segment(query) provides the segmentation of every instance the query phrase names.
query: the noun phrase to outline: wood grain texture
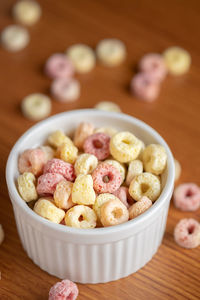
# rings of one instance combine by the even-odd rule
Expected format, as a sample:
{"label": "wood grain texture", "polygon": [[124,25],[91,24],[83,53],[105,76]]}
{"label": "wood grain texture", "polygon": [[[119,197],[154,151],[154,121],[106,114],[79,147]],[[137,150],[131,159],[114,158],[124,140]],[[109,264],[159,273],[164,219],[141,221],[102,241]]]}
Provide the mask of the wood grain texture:
{"label": "wood grain texture", "polygon": [[[10,53],[0,48],[0,71],[1,77],[0,84],[1,98],[0,121],[0,170],[1,174],[0,203],[0,221],[3,225],[7,237],[0,248],[0,269],[1,273],[0,290],[0,300],[19,299],[40,300],[47,299],[49,289],[58,279],[40,270],[28,257],[22,248],[17,232],[11,205],[8,195],[4,175],[6,162],[10,149],[22,133],[35,123],[23,118],[20,112],[20,103],[22,98],[32,92],[49,92],[50,80],[43,75],[42,68],[47,57],[53,53],[64,51],[70,44],[82,42],[94,47],[100,39],[108,37],[116,37],[122,39],[127,46],[128,56],[124,64],[115,68],[107,68],[98,64],[93,71],[85,75],[78,75],[82,88],[80,100],[72,104],[63,104],[53,101],[53,114],[67,110],[79,108],[92,107],[100,100],[113,100],[120,105],[123,111],[143,120],[153,127],[163,136],[170,146],[175,156],[181,163],[183,170],[181,182],[195,182],[200,185],[199,169],[200,161],[200,128],[199,124],[200,106],[200,45],[199,41],[200,33],[199,19],[200,15],[200,0],[139,1],[127,0],[122,1],[118,0],[68,0],[40,0],[43,10],[43,15],[41,21],[30,29],[31,41],[27,48],[18,53]],[[176,223],[183,217],[194,217],[200,221],[200,211],[193,213],[185,213],[178,211],[171,203],[166,231],[163,242],[156,255],[143,269],[132,275],[119,281],[104,284],[88,285],[78,285],[80,291],[79,300],[122,300],[137,299],[141,300],[162,299],[200,299],[200,248],[189,250],[178,247],[173,240],[173,230]],[[154,104],[146,104],[138,101],[129,95],[128,86],[131,78],[135,71],[135,67],[140,57],[147,52],[162,52],[167,46],[178,45],[183,47],[191,53],[193,63],[190,71],[186,75],[178,77],[168,77],[163,84],[160,96]],[[13,22],[10,12],[14,0],[0,0],[0,29]]]}

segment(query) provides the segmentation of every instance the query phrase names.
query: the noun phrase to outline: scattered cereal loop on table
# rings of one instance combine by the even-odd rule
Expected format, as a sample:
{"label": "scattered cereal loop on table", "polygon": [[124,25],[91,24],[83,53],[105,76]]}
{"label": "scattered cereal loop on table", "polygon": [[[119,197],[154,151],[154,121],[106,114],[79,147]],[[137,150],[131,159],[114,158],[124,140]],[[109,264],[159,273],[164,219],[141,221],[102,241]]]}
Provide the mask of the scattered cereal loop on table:
{"label": "scattered cereal loop on table", "polygon": [[163,56],[165,63],[168,69],[168,72],[173,75],[182,75],[188,72],[191,65],[191,58],[190,53],[180,47],[170,47],[164,51]]}
{"label": "scattered cereal loop on table", "polygon": [[189,218],[191,219],[183,219],[179,221],[174,230],[174,238],[177,244],[182,247],[190,249],[191,248],[195,248],[199,246],[200,244],[200,224],[195,219]]}
{"label": "scattered cereal loop on table", "polygon": [[185,183],[179,185],[175,188],[173,196],[174,196],[174,205],[179,209],[183,211],[195,211],[200,208],[200,188],[194,183]]}
{"label": "scattered cereal loop on table", "polygon": [[49,296],[48,300],[76,300],[78,296],[78,292],[79,293],[77,285],[73,282],[69,280],[65,279],[60,282],[58,282],[54,285],[51,288],[49,292]]}
{"label": "scattered cereal loop on table", "polygon": [[126,56],[126,49],[125,44],[121,41],[117,39],[104,39],[99,42],[96,48],[96,54],[99,61],[103,64],[109,67],[113,67],[119,65],[125,60]]}
{"label": "scattered cereal loop on table", "polygon": [[1,43],[3,47],[7,50],[11,52],[16,52],[21,50],[25,48],[28,44],[30,40],[29,32],[26,29],[19,25],[10,25],[6,27],[5,27],[1,33]]}
{"label": "scattered cereal loop on table", "polygon": [[51,55],[46,62],[45,67],[45,72],[47,76],[53,79],[58,78],[71,78],[74,74],[74,67],[72,62],[67,58],[65,54],[58,53],[54,53],[56,54]]}
{"label": "scattered cereal loop on table", "polygon": [[38,22],[41,16],[42,12],[40,5],[35,1],[29,0],[20,0],[13,6],[12,13],[15,20],[20,23],[24,25],[28,25],[29,26],[33,25]]}
{"label": "scattered cereal loop on table", "polygon": [[76,72],[81,73],[86,73],[90,71],[95,67],[96,61],[95,55],[93,50],[89,46],[82,44],[76,44],[69,47],[66,52],[67,57],[71,60],[74,65]]}
{"label": "scattered cereal loop on table", "polygon": [[51,111],[51,101],[49,97],[43,94],[39,93],[34,93],[36,94],[31,94],[27,96],[22,100],[21,107],[23,115],[27,118],[34,121],[37,121],[42,119],[45,118],[50,115]]}

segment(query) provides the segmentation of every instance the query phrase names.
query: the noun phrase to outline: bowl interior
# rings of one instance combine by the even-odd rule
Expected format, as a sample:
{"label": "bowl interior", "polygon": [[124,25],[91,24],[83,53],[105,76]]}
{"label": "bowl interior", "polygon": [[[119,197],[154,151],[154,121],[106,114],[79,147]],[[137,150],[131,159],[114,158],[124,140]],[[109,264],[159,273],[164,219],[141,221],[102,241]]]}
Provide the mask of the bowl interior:
{"label": "bowl interior", "polygon": [[[37,124],[27,131],[17,142],[10,153],[7,165],[7,181],[9,193],[13,195],[12,200],[14,197],[16,202],[20,202],[20,206],[27,210],[27,205],[19,196],[16,186],[16,180],[19,174],[18,171],[18,157],[20,153],[29,148],[36,147],[45,143],[49,134],[58,129],[62,129],[67,135],[71,135],[80,122],[85,121],[91,122],[97,127],[111,126],[121,131],[130,131],[140,139],[147,145],[151,143],[159,143],[165,147],[168,157],[167,167],[162,176],[162,183],[163,189],[159,198],[150,210],[157,206],[161,200],[163,193],[166,193],[168,189],[173,186],[174,176],[174,170],[173,157],[167,144],[157,132],[145,123],[127,115],[123,114],[105,112],[93,109],[87,109],[85,110],[78,110],[62,113],[49,118]],[[149,212],[147,211],[142,215],[129,222],[131,222],[141,218]],[[65,227],[60,225],[59,225],[59,227]],[[118,225],[123,226],[124,224]]]}

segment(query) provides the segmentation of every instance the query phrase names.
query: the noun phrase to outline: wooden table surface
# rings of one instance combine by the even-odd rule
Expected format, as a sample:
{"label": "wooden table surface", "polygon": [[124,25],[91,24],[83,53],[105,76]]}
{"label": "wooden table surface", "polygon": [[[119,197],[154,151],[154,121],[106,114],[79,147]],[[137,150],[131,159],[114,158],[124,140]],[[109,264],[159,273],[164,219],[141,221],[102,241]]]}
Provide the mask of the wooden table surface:
{"label": "wooden table surface", "polygon": [[[85,43],[94,48],[100,39],[108,37],[116,37],[124,41],[127,47],[128,54],[126,62],[121,66],[113,68],[106,68],[98,63],[94,70],[87,74],[77,76],[81,84],[81,98],[72,104],[63,104],[53,101],[53,114],[67,110],[90,107],[102,100],[111,100],[119,104],[124,112],[141,119],[151,125],[163,136],[170,146],[175,156],[181,163],[183,170],[180,182],[195,182],[200,185],[199,169],[200,163],[200,116],[200,61],[199,57],[200,49],[200,28],[199,24],[200,14],[200,0],[170,0],[166,1],[96,0],[67,0],[40,0],[43,10],[43,16],[38,23],[30,28],[31,41],[27,48],[17,53],[10,53],[0,48],[0,69],[1,79],[0,84],[1,98],[0,121],[0,170],[1,174],[0,203],[0,221],[5,229],[6,239],[0,247],[0,269],[1,273],[0,290],[0,299],[20,299],[39,300],[47,299],[49,289],[58,279],[42,271],[28,258],[21,245],[16,229],[11,203],[8,196],[4,174],[6,162],[10,149],[22,133],[35,123],[25,119],[20,112],[20,102],[23,97],[34,92],[49,93],[50,80],[45,77],[42,71],[44,62],[52,53],[64,51],[68,46],[74,43]],[[192,250],[183,249],[176,245],[173,238],[173,230],[175,225],[181,218],[193,217],[200,221],[200,211],[192,213],[178,211],[171,203],[166,231],[163,242],[155,256],[143,269],[128,277],[118,281],[105,284],[85,285],[78,284],[80,293],[78,299],[126,300],[133,299],[141,300],[152,299],[200,299],[200,247]],[[153,104],[146,104],[137,100],[130,95],[128,88],[130,80],[135,71],[135,66],[142,55],[149,52],[161,52],[166,48],[173,45],[178,45],[188,50],[192,56],[192,67],[186,75],[178,77],[168,76],[163,84],[159,98]],[[10,0],[0,0],[0,29],[14,22],[9,11],[15,1]]]}

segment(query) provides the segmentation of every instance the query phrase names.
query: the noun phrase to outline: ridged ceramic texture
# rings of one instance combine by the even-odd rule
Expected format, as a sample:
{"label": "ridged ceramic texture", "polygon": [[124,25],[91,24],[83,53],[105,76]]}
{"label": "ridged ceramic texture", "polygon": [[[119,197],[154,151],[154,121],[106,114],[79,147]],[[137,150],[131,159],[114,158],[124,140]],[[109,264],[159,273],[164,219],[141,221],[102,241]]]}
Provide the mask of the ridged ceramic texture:
{"label": "ridged ceramic texture", "polygon": [[48,235],[29,224],[18,209],[14,207],[15,216],[18,230],[23,246],[28,255],[36,264],[49,273],[60,278],[67,278],[73,281],[83,283],[96,283],[112,281],[129,275],[135,272],[146,264],[156,252],[161,243],[165,229],[168,210],[168,203],[159,213],[158,217],[147,227],[125,239],[109,243],[89,245],[82,243],[70,243],[61,241],[51,236],[51,231]]}
{"label": "ridged ceramic texture", "polygon": [[[10,198],[13,206],[18,232],[24,248],[30,258],[41,268],[51,274],[61,278],[67,278],[76,282],[85,283],[96,283],[112,281],[126,276],[137,271],[147,263],[156,252],[161,243],[165,228],[169,204],[173,189],[174,179],[174,161],[170,150],[164,140],[150,127],[144,123],[138,120],[126,115],[114,113],[107,113],[95,110],[82,110],[63,113],[52,117],[36,125],[23,135],[14,146],[9,156],[6,171],[6,177]],[[19,154],[26,149],[35,147],[44,143],[50,133],[54,130],[59,129],[68,130],[68,133],[72,132],[83,119],[89,121],[98,127],[107,126],[112,126],[120,130],[128,131],[132,132],[147,144],[152,143],[159,143],[165,147],[168,157],[167,167],[161,178],[162,188],[162,192],[158,200],[144,213],[138,217],[121,225],[104,228],[90,229],[85,230],[73,228],[53,223],[39,216],[31,210],[25,202],[21,199],[16,187],[16,182],[18,175],[18,158]]]}

